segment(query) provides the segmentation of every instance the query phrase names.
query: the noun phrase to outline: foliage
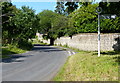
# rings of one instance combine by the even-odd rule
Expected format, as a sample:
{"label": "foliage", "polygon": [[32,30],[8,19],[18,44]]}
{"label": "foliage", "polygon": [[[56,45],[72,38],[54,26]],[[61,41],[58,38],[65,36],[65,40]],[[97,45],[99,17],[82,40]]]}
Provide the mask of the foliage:
{"label": "foliage", "polygon": [[64,15],[65,13],[65,11],[64,2],[57,2],[57,6],[54,8],[56,8],[55,12],[59,14]]}
{"label": "foliage", "polygon": [[86,7],[87,6],[83,6],[79,9],[69,15],[69,16],[73,22],[72,21],[73,26],[71,27],[75,30],[73,31],[77,31],[72,33],[90,32],[96,32],[97,30],[96,25],[97,27],[97,12],[96,14],[95,10],[97,6],[97,4],[91,5],[92,4],[89,5]]}
{"label": "foliage", "polygon": [[65,4],[66,8],[65,11],[66,11],[68,15],[74,11],[74,10],[78,8],[78,2],[66,2]]}
{"label": "foliage", "polygon": [[[97,4],[90,4],[87,6],[83,6],[81,7],[77,10],[73,12],[69,15],[70,20],[68,24],[69,24],[70,27],[69,34],[70,35],[81,33],[89,33],[87,32],[92,33],[97,32],[97,28],[98,24],[97,21],[98,23],[98,17],[96,11],[96,7],[99,5]],[[120,23],[119,25],[120,18],[118,17],[115,19],[100,19],[101,27],[101,32],[104,33],[116,32],[120,32],[120,25],[119,27]]]}
{"label": "foliage", "polygon": [[68,1],[60,1],[62,2],[57,2],[57,7],[56,5],[55,9],[56,7],[55,12],[59,14],[68,16],[68,15],[78,8],[78,2],[74,2],[70,1],[72,2]]}
{"label": "foliage", "polygon": [[14,45],[9,45],[2,47],[2,58],[9,58],[11,57],[7,55],[16,54],[23,53],[27,51],[28,50],[24,50],[19,48]]}
{"label": "foliage", "polygon": [[[54,42],[55,39],[65,35],[69,35],[70,37],[75,34],[82,33],[90,33],[97,32],[97,27],[98,17],[96,11],[96,6],[97,8],[98,4],[93,4],[89,2],[57,2],[56,10],[55,11],[57,12],[54,12],[50,10],[45,10],[36,15],[34,10],[31,8],[24,6],[20,9],[16,8],[12,3],[6,2],[1,2],[0,5],[2,8],[2,33],[3,45],[6,44],[16,44],[18,47],[23,47],[28,45],[31,47],[30,42],[29,44],[28,39],[30,39],[34,37],[37,31],[43,34],[44,34],[44,38],[49,39],[52,41],[50,42]],[[101,24],[101,32],[103,33],[116,32],[120,32],[120,18],[119,16],[120,12],[116,10],[120,10],[119,7],[118,3],[110,3],[102,2],[98,5],[102,7],[104,11],[103,10],[102,14],[108,13],[112,14],[116,14],[118,17],[114,19],[102,19],[100,20]],[[80,6],[80,8],[78,8],[78,3]],[[25,46],[22,46],[22,42],[24,45]],[[104,9],[107,8],[107,10]],[[67,16],[66,14],[67,11]],[[113,9],[112,7],[113,5]],[[24,44],[25,42],[26,44]],[[101,4],[102,3],[104,4]],[[113,11],[115,12],[112,12]]]}
{"label": "foliage", "polygon": [[89,2],[90,0],[87,2],[83,1],[78,3],[80,4],[78,5],[82,6],[86,6],[86,7],[90,4],[92,4],[92,2]]}
{"label": "foliage", "polygon": [[13,32],[11,32],[13,29],[10,24],[11,21],[10,20],[11,16],[12,18],[13,13],[12,13],[15,8],[16,7],[11,4],[13,3],[4,2],[0,2],[0,4],[2,11],[2,34],[3,44],[7,43],[11,43],[11,39],[12,35],[10,34]]}
{"label": "foliage", "polygon": [[[42,11],[42,12],[38,14],[38,16],[41,20],[40,21],[40,27],[39,32],[45,34],[42,36],[46,39],[50,39],[51,43],[52,44],[56,38],[63,36],[64,36],[65,32],[66,34],[67,24],[67,17],[56,13],[49,10],[46,10]],[[63,21],[64,19],[64,23]]]}
{"label": "foliage", "polygon": [[28,42],[28,41],[24,39],[25,40],[20,40],[18,43],[17,47],[18,47],[24,50],[31,50],[33,47],[32,42]]}
{"label": "foliage", "polygon": [[103,10],[102,14],[113,14],[114,16],[114,14],[118,16],[120,16],[120,1],[118,2],[105,2],[101,1],[99,4],[99,5]]}
{"label": "foliage", "polygon": [[53,19],[54,19],[57,14],[57,13],[52,12],[54,11],[49,10],[45,10],[41,12],[38,14],[38,17],[42,20],[39,21],[40,25],[40,29],[38,30],[39,32],[44,34],[48,34],[48,32],[52,30],[52,23],[51,23]]}
{"label": "foliage", "polygon": [[60,15],[56,16],[57,17],[53,20],[52,25],[53,23],[53,29],[54,29],[53,33],[57,35],[56,36],[55,38],[58,38],[65,35],[68,31],[68,20],[67,16]]}
{"label": "foliage", "polygon": [[3,26],[2,29],[3,31],[2,32],[3,36],[2,34],[3,40],[3,45],[6,44],[14,44],[21,48],[23,47],[23,50],[26,46],[28,50],[29,46],[30,46],[31,49],[32,46],[28,41],[28,39],[30,39],[34,37],[36,33],[38,25],[40,24],[38,24],[38,20],[39,20],[35,14],[35,11],[32,9],[28,7],[24,6],[23,5],[21,9],[17,9],[16,7],[12,5],[12,3],[7,2],[3,2],[1,3],[2,9],[2,23],[3,21],[2,26]]}
{"label": "foliage", "polygon": [[102,15],[106,14],[117,15],[116,19],[106,19],[102,20],[101,26],[102,28],[102,30],[100,31],[105,32],[118,32],[119,34],[120,30],[120,4],[119,6],[120,2],[120,1],[118,2],[102,2],[102,0],[99,4],[99,5],[103,10],[104,11],[100,14],[104,14]]}
{"label": "foliage", "polygon": [[101,32],[106,33],[119,33],[120,31],[120,17],[115,18],[117,19],[104,19],[100,21],[102,21],[101,24]]}
{"label": "foliage", "polygon": [[37,30],[36,31],[37,24],[38,26],[37,22],[38,20],[34,12],[34,10],[33,10],[28,7],[23,6],[22,9],[19,9],[13,13],[16,15],[10,20],[12,20],[11,25],[14,26],[15,30],[14,28],[14,32],[15,36],[14,34],[15,38],[14,36],[15,40],[16,41],[18,42],[22,40],[27,40],[28,42],[28,39],[34,37]]}

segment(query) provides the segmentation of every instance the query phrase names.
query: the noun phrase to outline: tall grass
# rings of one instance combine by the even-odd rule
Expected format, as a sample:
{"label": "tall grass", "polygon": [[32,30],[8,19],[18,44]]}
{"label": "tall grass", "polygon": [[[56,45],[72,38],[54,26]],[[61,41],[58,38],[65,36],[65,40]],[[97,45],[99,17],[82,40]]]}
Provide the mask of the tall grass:
{"label": "tall grass", "polygon": [[69,57],[65,64],[61,69],[57,75],[53,80],[56,81],[118,81],[118,67],[120,64],[120,53],[116,52],[114,52],[110,54],[110,52],[103,52],[101,55],[101,57],[97,57],[97,52],[90,52],[80,51],[80,52],[74,55]]}
{"label": "tall grass", "polygon": [[23,53],[27,51],[28,50],[25,50],[21,49],[14,45],[6,45],[8,46],[3,46],[2,49],[2,57],[0,58],[9,58],[11,57],[7,55],[16,54]]}

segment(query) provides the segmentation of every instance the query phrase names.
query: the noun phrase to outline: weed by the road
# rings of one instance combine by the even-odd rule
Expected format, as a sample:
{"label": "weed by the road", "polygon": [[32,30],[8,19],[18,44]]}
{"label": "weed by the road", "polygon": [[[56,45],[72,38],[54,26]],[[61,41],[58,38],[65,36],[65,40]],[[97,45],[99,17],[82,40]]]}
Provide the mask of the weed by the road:
{"label": "weed by the road", "polygon": [[80,52],[72,56],[70,56],[66,62],[66,63],[55,78],[52,80],[59,81],[118,81],[118,67],[120,64],[119,65],[119,60],[120,54],[118,53],[112,55],[112,57],[110,52],[106,52],[102,53],[100,57],[97,56],[97,52],[90,52],[80,51]]}
{"label": "weed by the road", "polygon": [[7,46],[2,47],[2,58],[9,58],[11,57],[7,55],[16,54],[23,53],[27,51],[28,50],[23,50],[19,48],[18,48],[15,46],[11,45],[7,45]]}

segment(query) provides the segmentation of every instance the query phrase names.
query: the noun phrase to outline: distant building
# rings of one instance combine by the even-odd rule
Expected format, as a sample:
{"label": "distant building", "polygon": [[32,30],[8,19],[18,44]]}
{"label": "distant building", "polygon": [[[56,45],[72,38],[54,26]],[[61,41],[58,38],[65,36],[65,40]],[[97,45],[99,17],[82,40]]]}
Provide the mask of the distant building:
{"label": "distant building", "polygon": [[43,34],[41,34],[37,32],[36,35],[38,38],[38,40],[42,40],[43,38]]}

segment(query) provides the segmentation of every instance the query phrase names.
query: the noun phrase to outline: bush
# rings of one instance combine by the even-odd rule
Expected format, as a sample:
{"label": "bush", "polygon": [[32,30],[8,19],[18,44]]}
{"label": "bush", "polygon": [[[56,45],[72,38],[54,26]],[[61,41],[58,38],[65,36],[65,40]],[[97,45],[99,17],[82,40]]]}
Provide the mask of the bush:
{"label": "bush", "polygon": [[32,43],[27,41],[28,40],[22,40],[18,42],[18,47],[25,50],[30,50],[32,47],[33,49],[33,47]]}

